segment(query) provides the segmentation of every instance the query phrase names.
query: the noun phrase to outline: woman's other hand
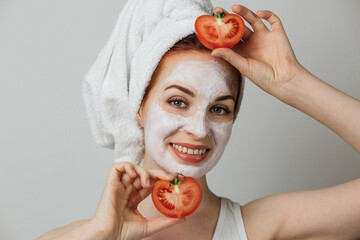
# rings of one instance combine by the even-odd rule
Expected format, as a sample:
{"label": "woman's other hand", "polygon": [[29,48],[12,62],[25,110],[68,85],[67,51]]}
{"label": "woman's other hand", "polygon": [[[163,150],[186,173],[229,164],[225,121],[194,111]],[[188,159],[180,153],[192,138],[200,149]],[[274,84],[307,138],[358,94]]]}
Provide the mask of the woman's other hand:
{"label": "woman's other hand", "polygon": [[185,219],[178,219],[166,217],[162,217],[148,220],[141,215],[137,209],[138,204],[150,194],[152,186],[157,179],[172,180],[176,175],[168,175],[164,170],[147,170],[143,168],[127,162],[121,162],[119,163],[114,163],[111,169],[97,209],[95,215],[91,221],[100,229],[103,234],[105,239],[140,239],[151,235],[158,231],[169,227],[177,223],[185,222]]}
{"label": "woman's other hand", "polygon": [[[212,51],[213,56],[221,57],[230,63],[255,84],[262,89],[272,95],[280,99],[284,93],[283,87],[293,79],[303,68],[297,60],[290,44],[280,20],[275,14],[270,11],[258,11],[256,14],[242,5],[232,5],[233,12],[239,15],[251,25],[253,31],[246,27],[242,40],[238,44],[232,48],[219,48]],[[271,32],[260,19],[264,19],[271,24]],[[214,13],[225,11],[227,13],[224,9],[218,7],[214,9]]]}

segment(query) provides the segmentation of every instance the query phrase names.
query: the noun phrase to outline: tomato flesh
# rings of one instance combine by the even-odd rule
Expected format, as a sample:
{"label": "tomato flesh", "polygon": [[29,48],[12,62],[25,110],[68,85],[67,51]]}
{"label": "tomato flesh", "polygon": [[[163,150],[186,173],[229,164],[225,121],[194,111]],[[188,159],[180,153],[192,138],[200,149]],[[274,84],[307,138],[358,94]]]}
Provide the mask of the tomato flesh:
{"label": "tomato flesh", "polygon": [[206,47],[212,50],[216,48],[224,47],[225,48],[230,48],[236,45],[241,39],[245,31],[245,24],[243,20],[239,15],[233,14],[228,14],[222,13],[221,17],[219,12],[217,17],[209,15],[203,15],[198,17],[195,22],[195,33],[200,42]]}
{"label": "tomato flesh", "polygon": [[190,177],[183,177],[179,177],[177,181],[185,180],[177,185],[172,184],[170,181],[162,180],[158,180],[154,185],[152,189],[152,199],[156,208],[164,215],[169,217],[178,218],[182,218],[187,216],[193,213],[197,209],[201,202],[202,198],[202,192],[201,187],[197,181]]}

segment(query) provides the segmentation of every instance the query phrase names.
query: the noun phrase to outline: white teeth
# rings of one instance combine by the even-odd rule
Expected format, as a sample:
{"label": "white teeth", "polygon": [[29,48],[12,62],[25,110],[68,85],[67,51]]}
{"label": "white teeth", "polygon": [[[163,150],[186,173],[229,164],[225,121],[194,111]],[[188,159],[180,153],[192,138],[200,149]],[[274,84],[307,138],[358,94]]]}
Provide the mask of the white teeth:
{"label": "white teeth", "polygon": [[178,145],[172,143],[172,146],[176,149],[181,152],[186,153],[190,155],[201,155],[205,153],[206,151],[206,149],[193,149],[185,147]]}

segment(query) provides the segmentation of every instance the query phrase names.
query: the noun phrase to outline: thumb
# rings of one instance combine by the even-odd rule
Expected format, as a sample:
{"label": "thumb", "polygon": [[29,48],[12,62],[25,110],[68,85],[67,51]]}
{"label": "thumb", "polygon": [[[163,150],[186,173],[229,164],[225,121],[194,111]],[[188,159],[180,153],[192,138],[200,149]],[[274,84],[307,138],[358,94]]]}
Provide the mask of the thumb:
{"label": "thumb", "polygon": [[222,58],[231,64],[236,68],[243,74],[247,77],[249,78],[252,76],[249,76],[250,72],[249,67],[249,61],[244,57],[239,54],[238,54],[231,49],[229,48],[216,48],[218,49],[214,49],[211,54],[214,57],[220,57]]}
{"label": "thumb", "polygon": [[178,223],[181,223],[186,221],[186,219],[184,218],[176,218],[164,217],[161,217],[157,218],[148,220],[148,224],[147,227],[148,231],[148,235],[151,235],[158,231],[168,228]]}

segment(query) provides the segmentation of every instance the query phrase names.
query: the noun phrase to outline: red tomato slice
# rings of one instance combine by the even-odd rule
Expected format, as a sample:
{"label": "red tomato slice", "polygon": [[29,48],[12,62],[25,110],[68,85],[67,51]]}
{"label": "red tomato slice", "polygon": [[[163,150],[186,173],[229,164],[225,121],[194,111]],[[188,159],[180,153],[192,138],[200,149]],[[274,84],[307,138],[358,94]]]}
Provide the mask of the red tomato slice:
{"label": "red tomato slice", "polygon": [[206,47],[212,50],[221,47],[226,48],[230,48],[236,45],[241,39],[245,31],[245,24],[243,20],[239,15],[233,14],[227,14],[218,12],[217,16],[206,15],[202,15],[197,18],[195,22],[195,33],[200,42]]}
{"label": "red tomato slice", "polygon": [[152,192],[152,199],[156,208],[164,215],[169,217],[178,218],[183,218],[193,213],[199,206],[201,202],[202,198],[202,191],[201,187],[197,181],[193,178],[189,177],[179,177],[180,173],[173,181],[159,180],[153,185]]}

